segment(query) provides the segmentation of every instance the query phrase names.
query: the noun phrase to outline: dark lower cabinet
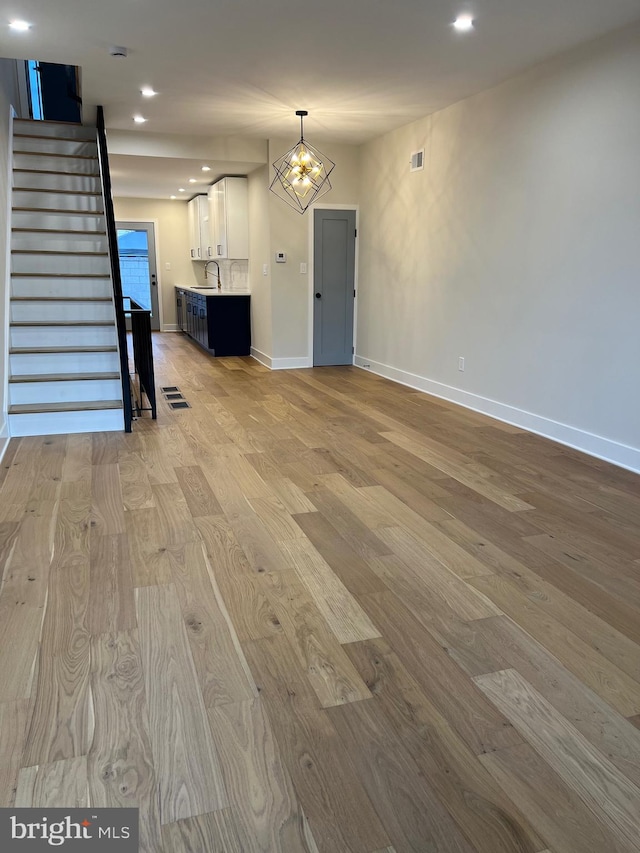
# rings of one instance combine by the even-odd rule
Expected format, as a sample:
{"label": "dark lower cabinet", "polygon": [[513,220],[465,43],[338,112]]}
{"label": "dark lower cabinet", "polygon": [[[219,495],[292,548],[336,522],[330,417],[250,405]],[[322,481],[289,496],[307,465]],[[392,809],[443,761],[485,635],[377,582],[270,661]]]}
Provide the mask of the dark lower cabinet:
{"label": "dark lower cabinet", "polygon": [[176,320],[178,328],[182,331],[184,331],[184,318],[186,306],[185,305],[185,290],[176,289]]}
{"label": "dark lower cabinet", "polygon": [[251,339],[250,328],[250,294],[220,294],[212,296],[176,288],[176,311],[178,327],[214,356],[242,356],[250,354]]}

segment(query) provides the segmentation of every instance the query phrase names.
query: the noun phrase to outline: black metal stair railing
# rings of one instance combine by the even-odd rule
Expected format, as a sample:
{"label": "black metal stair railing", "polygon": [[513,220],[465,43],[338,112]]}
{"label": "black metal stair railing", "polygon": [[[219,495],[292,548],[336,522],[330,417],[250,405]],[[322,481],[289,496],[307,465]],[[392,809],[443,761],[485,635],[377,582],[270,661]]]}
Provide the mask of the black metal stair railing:
{"label": "black metal stair railing", "polygon": [[[125,316],[130,317],[135,373],[138,379],[137,388],[135,381],[132,386],[135,417],[139,417],[143,411],[151,411],[153,420],[157,416],[153,352],[152,345],[151,322],[151,311],[143,308],[130,297],[123,297],[130,306],[124,308]],[[144,406],[143,395],[147,398],[150,406]]]}
{"label": "black metal stair railing", "polygon": [[104,213],[106,222],[114,297],[120,366],[122,381],[125,432],[131,432],[132,426],[133,411],[129,370],[126,323],[124,310],[115,218],[114,214],[103,110],[102,106],[97,106],[97,130],[98,154],[104,204]]}

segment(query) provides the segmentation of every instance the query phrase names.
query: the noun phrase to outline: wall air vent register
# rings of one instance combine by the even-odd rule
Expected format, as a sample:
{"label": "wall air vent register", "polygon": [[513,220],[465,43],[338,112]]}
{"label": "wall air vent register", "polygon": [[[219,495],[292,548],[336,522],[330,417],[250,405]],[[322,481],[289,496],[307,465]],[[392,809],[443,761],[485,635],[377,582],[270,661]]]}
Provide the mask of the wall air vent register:
{"label": "wall air vent register", "polygon": [[410,167],[411,172],[419,171],[424,169],[424,152],[425,154],[424,148],[411,154]]}

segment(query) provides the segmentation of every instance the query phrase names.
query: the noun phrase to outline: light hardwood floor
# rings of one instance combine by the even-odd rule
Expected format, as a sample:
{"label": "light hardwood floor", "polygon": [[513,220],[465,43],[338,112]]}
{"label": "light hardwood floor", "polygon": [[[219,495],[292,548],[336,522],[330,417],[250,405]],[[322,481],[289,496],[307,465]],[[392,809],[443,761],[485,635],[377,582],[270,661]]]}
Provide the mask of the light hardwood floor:
{"label": "light hardwood floor", "polygon": [[178,385],[192,408],[174,412],[161,400],[158,421],[140,420],[131,435],[110,433],[14,439],[0,468],[0,806],[138,805],[143,853],[405,853],[623,853],[640,850],[640,477],[495,421],[348,367],[272,373],[251,359],[211,359],[177,335],[157,335],[157,385]]}

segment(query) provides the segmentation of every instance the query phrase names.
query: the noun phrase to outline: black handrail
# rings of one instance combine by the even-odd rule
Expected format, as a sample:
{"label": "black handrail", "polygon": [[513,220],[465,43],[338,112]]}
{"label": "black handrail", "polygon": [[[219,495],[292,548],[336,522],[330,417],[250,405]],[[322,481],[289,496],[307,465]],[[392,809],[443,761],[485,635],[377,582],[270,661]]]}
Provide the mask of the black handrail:
{"label": "black handrail", "polygon": [[125,432],[131,432],[133,416],[128,358],[126,324],[124,311],[117,239],[117,232],[112,197],[112,192],[106,140],[103,106],[97,106],[97,131],[98,153],[104,204],[104,210],[108,240],[116,319],[123,397]]}
{"label": "black handrail", "polygon": [[[125,316],[130,316],[133,347],[133,355],[135,371],[138,376],[140,391],[138,400],[134,390],[135,416],[139,417],[143,411],[151,411],[153,420],[157,418],[154,367],[151,328],[151,311],[143,308],[130,297],[124,297],[129,303],[130,307],[124,307]],[[150,406],[145,408],[142,404],[142,396],[143,392],[148,399]]]}

